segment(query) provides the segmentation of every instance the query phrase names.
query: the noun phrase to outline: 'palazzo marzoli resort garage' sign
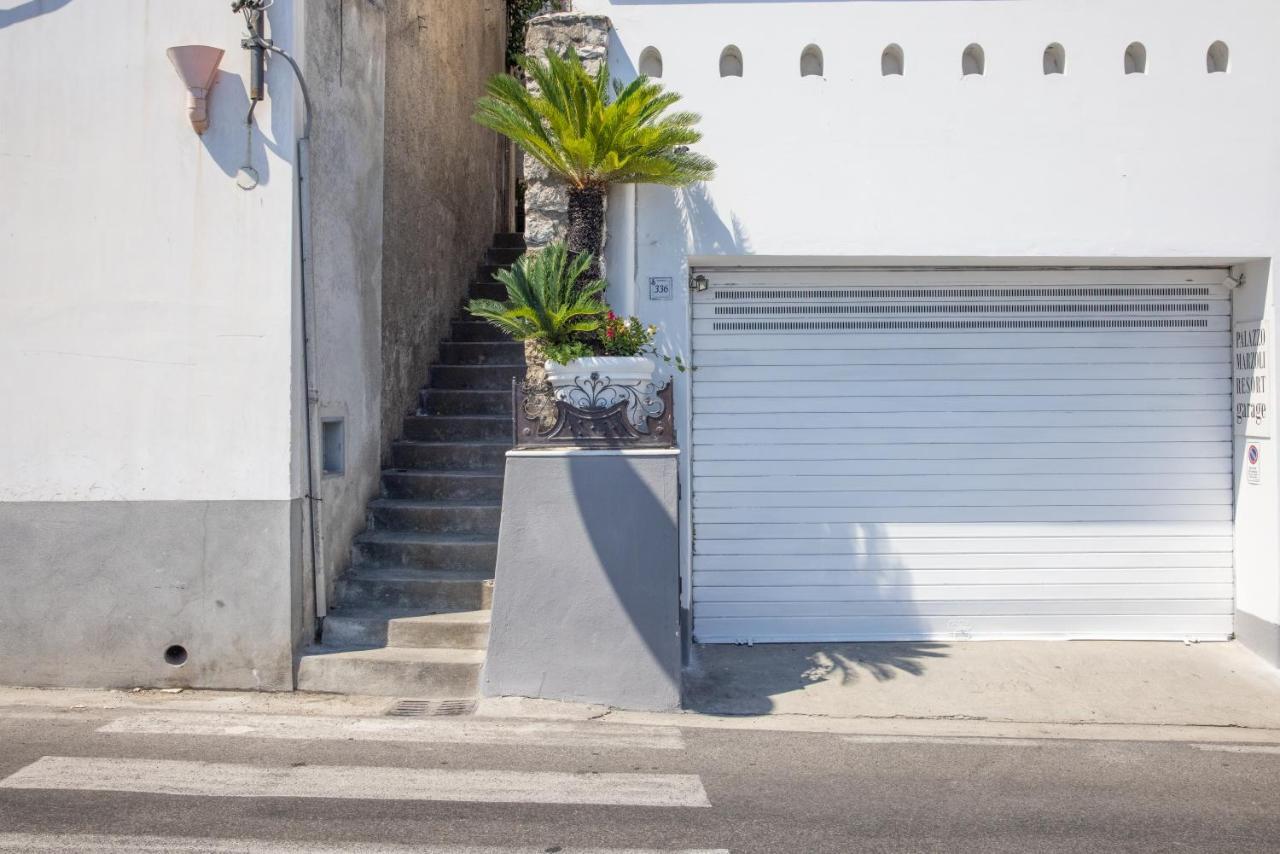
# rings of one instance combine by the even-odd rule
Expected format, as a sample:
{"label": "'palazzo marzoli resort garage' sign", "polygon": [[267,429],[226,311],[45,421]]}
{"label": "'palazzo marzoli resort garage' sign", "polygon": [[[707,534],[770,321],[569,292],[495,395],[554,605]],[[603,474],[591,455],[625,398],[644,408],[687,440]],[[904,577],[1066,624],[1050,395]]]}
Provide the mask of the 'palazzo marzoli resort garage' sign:
{"label": "'palazzo marzoli resort garage' sign", "polygon": [[1271,419],[1267,403],[1270,345],[1267,320],[1237,322],[1234,327],[1233,347],[1234,417],[1237,434],[1255,438],[1271,438]]}

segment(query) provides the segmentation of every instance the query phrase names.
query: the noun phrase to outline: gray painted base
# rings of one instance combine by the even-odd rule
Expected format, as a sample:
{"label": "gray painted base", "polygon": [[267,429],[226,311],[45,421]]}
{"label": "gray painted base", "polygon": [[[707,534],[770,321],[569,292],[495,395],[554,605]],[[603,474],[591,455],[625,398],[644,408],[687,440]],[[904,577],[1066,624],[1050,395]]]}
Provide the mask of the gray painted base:
{"label": "gray painted base", "polygon": [[1247,648],[1256,653],[1273,666],[1280,667],[1280,625],[1268,621],[1242,611],[1236,611],[1235,630],[1236,639]]}
{"label": "gray painted base", "polygon": [[[298,547],[301,506],[298,501],[132,502],[0,502],[0,543],[4,544],[0,583],[0,685],[118,688],[137,686],[291,690],[294,639],[301,625],[302,566]],[[179,667],[165,662],[164,653],[172,644],[185,647],[189,658]]]}
{"label": "gray painted base", "polygon": [[489,649],[481,689],[488,696],[522,696],[604,704],[628,709],[665,710],[679,708],[681,665],[678,582],[677,452],[624,453],[599,451],[582,453],[547,452],[511,453],[507,462]]}

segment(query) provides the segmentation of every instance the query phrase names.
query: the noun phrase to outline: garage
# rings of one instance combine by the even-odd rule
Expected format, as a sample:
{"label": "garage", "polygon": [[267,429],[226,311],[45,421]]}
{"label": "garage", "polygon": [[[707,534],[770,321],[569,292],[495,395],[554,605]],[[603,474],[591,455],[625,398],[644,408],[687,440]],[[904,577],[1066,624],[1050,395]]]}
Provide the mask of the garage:
{"label": "garage", "polygon": [[703,643],[1028,638],[1227,639],[1233,626],[1230,303],[1222,269],[757,269],[720,266],[701,270],[692,303],[692,590],[694,638]]}

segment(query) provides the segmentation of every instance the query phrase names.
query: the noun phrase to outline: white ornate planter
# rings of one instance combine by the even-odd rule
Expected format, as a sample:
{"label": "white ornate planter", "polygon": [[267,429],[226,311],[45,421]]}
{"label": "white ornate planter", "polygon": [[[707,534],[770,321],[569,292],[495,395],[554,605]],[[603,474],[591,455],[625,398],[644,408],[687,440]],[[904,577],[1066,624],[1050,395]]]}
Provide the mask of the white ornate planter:
{"label": "white ornate planter", "polygon": [[555,398],[577,408],[587,410],[607,409],[625,401],[628,422],[639,433],[648,433],[648,419],[660,416],[665,407],[658,393],[666,383],[655,383],[654,376],[656,365],[652,359],[642,356],[627,357],[603,356],[575,359],[567,365],[547,360],[544,367]]}

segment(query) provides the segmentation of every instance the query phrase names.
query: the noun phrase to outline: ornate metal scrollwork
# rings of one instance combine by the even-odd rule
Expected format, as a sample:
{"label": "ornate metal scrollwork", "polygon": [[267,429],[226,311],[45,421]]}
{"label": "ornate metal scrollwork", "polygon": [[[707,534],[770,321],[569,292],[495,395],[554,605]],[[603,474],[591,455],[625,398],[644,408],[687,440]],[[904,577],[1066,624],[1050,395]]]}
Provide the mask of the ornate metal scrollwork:
{"label": "ornate metal scrollwork", "polygon": [[559,400],[543,388],[530,389],[524,382],[516,381],[512,390],[516,447],[544,447],[548,446],[598,448],[655,447],[675,447],[672,413],[672,385],[669,380],[659,388],[651,383],[644,387],[611,384],[608,379],[593,373],[590,377],[576,379],[574,386],[563,390]]}
{"label": "ornate metal scrollwork", "polygon": [[[594,372],[587,376],[574,377],[574,385],[554,390],[556,398],[578,409],[586,411],[606,410],[625,402],[626,416],[631,427],[639,434],[648,434],[650,420],[660,418],[667,407],[659,393],[661,389],[651,381],[639,386],[627,384],[614,384],[610,377]],[[663,382],[662,389],[670,384],[670,378]]]}

